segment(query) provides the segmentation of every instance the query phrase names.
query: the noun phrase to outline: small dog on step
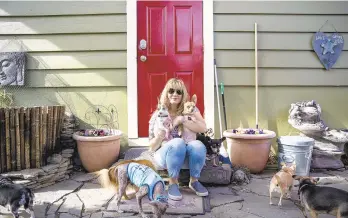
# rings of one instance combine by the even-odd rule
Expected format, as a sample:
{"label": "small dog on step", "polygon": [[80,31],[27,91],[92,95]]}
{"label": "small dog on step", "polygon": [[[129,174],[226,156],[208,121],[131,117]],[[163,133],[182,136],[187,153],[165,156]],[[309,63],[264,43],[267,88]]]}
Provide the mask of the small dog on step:
{"label": "small dog on step", "polygon": [[299,181],[299,184],[294,186],[299,186],[298,192],[301,202],[305,209],[309,211],[312,218],[318,218],[318,214],[330,214],[339,218],[348,218],[348,192],[336,188],[330,187],[316,186],[320,178],[316,178],[304,176],[299,176],[293,175],[294,179]]}
{"label": "small dog on step", "polygon": [[293,177],[291,177],[295,174],[296,170],[296,165],[295,161],[289,166],[288,167],[285,163],[281,163],[282,167],[282,169],[273,176],[270,182],[270,186],[269,190],[270,196],[270,203],[272,206],[272,192],[275,191],[280,192],[281,195],[278,203],[278,207],[282,205],[281,201],[285,194],[289,199],[293,185]]}
{"label": "small dog on step", "polygon": [[19,214],[18,211],[21,206],[23,206],[26,211],[31,214],[31,218],[35,218],[33,208],[34,194],[30,189],[18,184],[14,184],[10,178],[4,177],[0,175],[0,205],[4,207],[8,207],[9,211],[12,213],[14,218],[19,218]]}
{"label": "small dog on step", "polygon": [[119,208],[122,196],[126,195],[126,191],[127,185],[131,183],[135,185],[138,189],[135,195],[138,204],[139,210],[140,215],[144,218],[149,218],[144,212],[142,208],[142,198],[148,195],[154,216],[156,218],[160,218],[166,211],[168,207],[168,199],[165,193],[165,185],[163,179],[156,173],[155,168],[151,162],[147,160],[124,160],[126,161],[121,161],[108,169],[103,169],[95,173],[99,176],[99,180],[103,188],[107,188],[107,187],[115,189],[117,194],[116,196],[116,200],[118,212],[123,212]]}
{"label": "small dog on step", "polygon": [[225,137],[223,137],[219,139],[213,139],[203,133],[199,133],[201,134],[197,134],[197,140],[201,141],[205,146],[207,151],[206,156],[207,156],[206,159],[209,160],[213,159],[213,166],[218,166],[216,162],[217,159],[220,152],[220,149],[224,140],[227,138]]}

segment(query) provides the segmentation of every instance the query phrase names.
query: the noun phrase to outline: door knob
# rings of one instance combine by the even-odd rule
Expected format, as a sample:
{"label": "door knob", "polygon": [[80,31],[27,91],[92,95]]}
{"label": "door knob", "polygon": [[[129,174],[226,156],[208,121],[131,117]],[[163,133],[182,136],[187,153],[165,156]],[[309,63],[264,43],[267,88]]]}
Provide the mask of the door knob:
{"label": "door knob", "polygon": [[147,57],[143,55],[141,55],[140,58],[141,61],[144,62],[147,60]]}

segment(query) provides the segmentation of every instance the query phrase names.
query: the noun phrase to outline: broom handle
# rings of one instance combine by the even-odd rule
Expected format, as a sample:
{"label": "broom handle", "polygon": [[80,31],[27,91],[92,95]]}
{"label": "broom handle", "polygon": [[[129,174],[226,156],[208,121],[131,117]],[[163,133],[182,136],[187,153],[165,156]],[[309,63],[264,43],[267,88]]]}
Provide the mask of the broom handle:
{"label": "broom handle", "polygon": [[216,63],[216,59],[214,59],[214,68],[215,76],[216,92],[217,97],[218,111],[219,120],[220,134],[221,138],[223,137],[222,126],[221,119],[220,104],[219,96],[218,85],[217,72]]}
{"label": "broom handle", "polygon": [[226,112],[225,105],[224,90],[224,85],[221,81],[220,86],[220,88],[222,97],[222,101],[224,116],[224,120],[225,128],[227,131],[227,123]]}
{"label": "broom handle", "polygon": [[256,129],[258,129],[258,51],[257,34],[257,23],[255,23],[255,101],[256,123]]}

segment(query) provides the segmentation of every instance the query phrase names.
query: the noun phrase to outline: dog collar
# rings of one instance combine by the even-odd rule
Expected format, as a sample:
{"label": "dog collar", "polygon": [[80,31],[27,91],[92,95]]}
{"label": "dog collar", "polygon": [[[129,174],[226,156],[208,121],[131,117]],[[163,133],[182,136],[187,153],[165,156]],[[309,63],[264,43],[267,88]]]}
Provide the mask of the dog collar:
{"label": "dog collar", "polygon": [[299,188],[298,192],[299,198],[300,200],[300,193],[303,188],[303,187],[308,186],[308,184],[304,184],[303,186]]}

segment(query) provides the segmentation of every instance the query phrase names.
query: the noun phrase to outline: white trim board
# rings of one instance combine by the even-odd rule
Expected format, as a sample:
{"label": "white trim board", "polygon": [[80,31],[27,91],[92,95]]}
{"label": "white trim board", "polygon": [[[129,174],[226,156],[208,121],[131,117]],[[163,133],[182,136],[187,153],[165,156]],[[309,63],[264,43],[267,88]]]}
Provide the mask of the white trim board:
{"label": "white trim board", "polygon": [[[137,52],[136,48],[137,42],[137,0],[127,0],[127,88],[128,134],[128,138],[133,139],[138,139],[138,116],[137,109],[138,111],[137,84]],[[205,106],[204,117],[208,128],[214,129],[215,102],[214,99],[214,47],[213,14],[213,0],[203,0],[203,37],[204,59],[204,104]]]}

